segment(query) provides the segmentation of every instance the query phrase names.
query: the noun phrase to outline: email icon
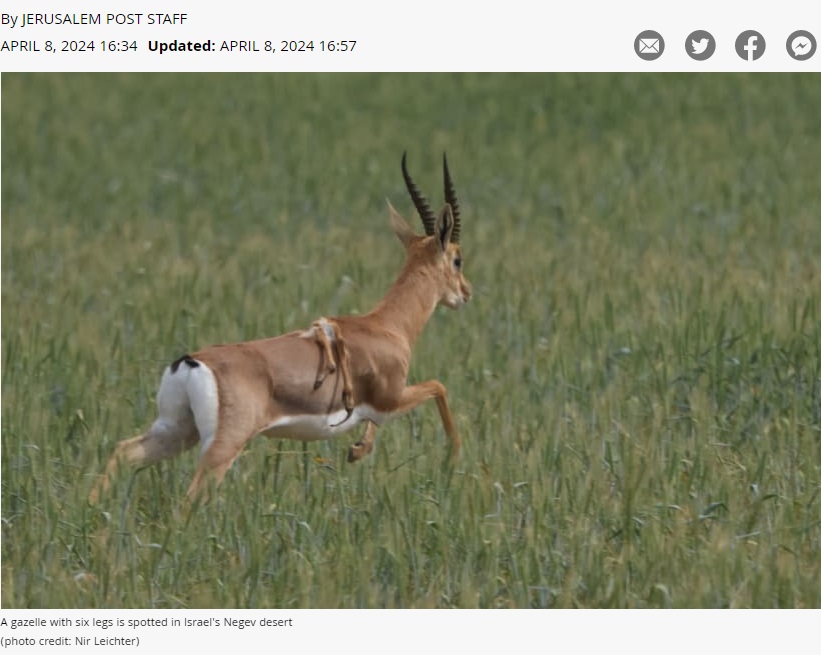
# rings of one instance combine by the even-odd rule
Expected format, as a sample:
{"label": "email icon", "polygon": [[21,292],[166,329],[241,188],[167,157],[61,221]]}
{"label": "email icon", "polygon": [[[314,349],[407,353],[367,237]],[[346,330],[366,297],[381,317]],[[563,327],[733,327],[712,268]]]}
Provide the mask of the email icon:
{"label": "email icon", "polygon": [[634,49],[637,55],[642,59],[647,61],[651,61],[656,59],[662,55],[664,50],[664,40],[660,34],[653,30],[645,30],[638,35],[634,42]]}
{"label": "email icon", "polygon": [[659,39],[654,39],[640,39],[640,53],[655,53],[660,54]]}

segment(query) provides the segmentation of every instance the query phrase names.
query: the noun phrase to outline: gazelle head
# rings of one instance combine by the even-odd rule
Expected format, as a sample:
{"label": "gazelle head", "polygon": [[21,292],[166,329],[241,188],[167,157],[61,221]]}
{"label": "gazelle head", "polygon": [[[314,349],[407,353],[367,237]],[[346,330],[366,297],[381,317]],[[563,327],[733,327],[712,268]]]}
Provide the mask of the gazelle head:
{"label": "gazelle head", "polygon": [[438,302],[452,309],[457,309],[469,300],[472,292],[471,286],[464,276],[461,249],[459,244],[460,228],[459,208],[452,179],[448,168],[446,156],[443,156],[445,203],[437,215],[431,210],[426,200],[408,173],[405,152],[402,159],[402,172],[407,188],[424,226],[425,236],[417,235],[389,202],[389,207],[394,231],[404,246],[409,260],[426,269],[429,275],[435,276],[440,293]]}

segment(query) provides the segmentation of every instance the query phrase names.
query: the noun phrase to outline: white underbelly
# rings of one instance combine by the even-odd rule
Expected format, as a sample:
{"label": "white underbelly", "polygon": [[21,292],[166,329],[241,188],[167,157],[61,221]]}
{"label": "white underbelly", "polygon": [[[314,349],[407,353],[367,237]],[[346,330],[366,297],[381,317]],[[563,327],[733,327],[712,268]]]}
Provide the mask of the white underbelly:
{"label": "white underbelly", "polygon": [[380,425],[388,416],[367,405],[363,404],[355,407],[351,415],[346,420],[347,410],[343,409],[330,414],[284,416],[279,418],[263,429],[261,433],[269,437],[286,438],[306,441],[331,439],[354,428],[362,422],[368,420]]}

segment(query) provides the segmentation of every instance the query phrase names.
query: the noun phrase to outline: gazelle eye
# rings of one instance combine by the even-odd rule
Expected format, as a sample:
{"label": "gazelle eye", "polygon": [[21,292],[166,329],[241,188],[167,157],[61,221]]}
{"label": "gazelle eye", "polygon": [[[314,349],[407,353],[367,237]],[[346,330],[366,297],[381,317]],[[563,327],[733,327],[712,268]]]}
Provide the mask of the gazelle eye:
{"label": "gazelle eye", "polygon": [[458,256],[454,258],[453,263],[454,267],[458,270],[459,269],[461,269],[462,261],[460,256]]}

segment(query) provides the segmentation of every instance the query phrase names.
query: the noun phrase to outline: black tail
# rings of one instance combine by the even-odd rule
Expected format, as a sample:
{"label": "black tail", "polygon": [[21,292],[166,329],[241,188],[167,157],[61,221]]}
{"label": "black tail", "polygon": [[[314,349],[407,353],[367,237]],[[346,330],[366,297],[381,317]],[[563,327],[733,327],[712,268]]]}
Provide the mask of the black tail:
{"label": "black tail", "polygon": [[172,373],[176,373],[181,363],[186,363],[189,367],[194,368],[199,367],[199,362],[192,358],[190,355],[186,354],[174,361],[170,366]]}

